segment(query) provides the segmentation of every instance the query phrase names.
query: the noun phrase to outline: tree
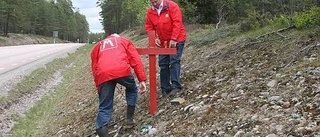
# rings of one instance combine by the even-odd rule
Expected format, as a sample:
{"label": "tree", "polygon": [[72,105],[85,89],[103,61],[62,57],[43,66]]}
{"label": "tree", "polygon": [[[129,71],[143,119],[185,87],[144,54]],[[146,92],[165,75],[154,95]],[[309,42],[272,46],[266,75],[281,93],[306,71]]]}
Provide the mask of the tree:
{"label": "tree", "polygon": [[59,31],[59,38],[66,40],[77,41],[75,40],[80,39],[80,33],[82,38],[83,39],[87,39],[82,37],[88,36],[88,24],[84,16],[74,11],[71,0],[0,0],[0,30],[5,36],[9,33],[17,33],[34,34],[46,36],[52,36],[52,31]]}

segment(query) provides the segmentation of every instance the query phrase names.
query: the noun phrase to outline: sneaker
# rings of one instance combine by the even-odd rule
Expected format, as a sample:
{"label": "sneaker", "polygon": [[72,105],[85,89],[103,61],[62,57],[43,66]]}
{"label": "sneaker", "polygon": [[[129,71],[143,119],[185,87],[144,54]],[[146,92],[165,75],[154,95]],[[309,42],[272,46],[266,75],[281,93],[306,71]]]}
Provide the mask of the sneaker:
{"label": "sneaker", "polygon": [[178,92],[181,90],[176,88],[172,90],[169,94],[169,96],[175,96],[177,93]]}

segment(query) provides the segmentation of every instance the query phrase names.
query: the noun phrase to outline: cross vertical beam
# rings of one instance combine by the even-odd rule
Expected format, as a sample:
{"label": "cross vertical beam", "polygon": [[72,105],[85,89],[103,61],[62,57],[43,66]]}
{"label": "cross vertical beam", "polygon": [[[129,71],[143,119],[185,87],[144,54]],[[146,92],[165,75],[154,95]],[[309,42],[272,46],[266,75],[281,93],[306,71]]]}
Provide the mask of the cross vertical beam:
{"label": "cross vertical beam", "polygon": [[156,82],[157,84],[156,77],[156,55],[159,54],[169,55],[170,54],[176,54],[176,48],[157,48],[155,45],[155,40],[156,38],[155,31],[149,31],[147,32],[148,36],[149,46],[148,48],[137,48],[138,53],[141,55],[145,55],[145,54],[149,55],[149,75],[150,93],[149,104],[150,114],[154,115],[157,110],[157,89]]}
{"label": "cross vertical beam", "polygon": [[[149,105],[150,112],[153,116],[157,110],[157,96],[156,75],[156,54],[149,54],[149,69],[150,93],[150,97],[149,101],[150,107]],[[154,48],[155,48],[155,32],[148,32],[149,49]]]}

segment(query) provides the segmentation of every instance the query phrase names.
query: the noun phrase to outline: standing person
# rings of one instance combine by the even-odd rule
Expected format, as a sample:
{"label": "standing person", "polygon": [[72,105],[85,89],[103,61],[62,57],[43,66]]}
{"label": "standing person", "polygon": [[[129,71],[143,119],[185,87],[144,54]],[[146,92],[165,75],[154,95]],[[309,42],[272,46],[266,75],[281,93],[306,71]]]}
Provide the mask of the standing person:
{"label": "standing person", "polygon": [[173,96],[181,90],[182,86],[180,80],[180,74],[181,66],[180,62],[187,35],[184,26],[182,22],[182,13],[180,7],[174,2],[170,0],[149,0],[151,7],[147,10],[145,26],[145,31],[155,31],[157,36],[156,40],[156,45],[161,48],[166,48],[168,47],[177,49],[177,54],[173,55],[159,55],[158,60],[158,64],[160,68],[160,81],[162,93],[162,97],[168,95]]}
{"label": "standing person", "polygon": [[[96,44],[91,52],[92,69],[95,85],[98,91],[99,98],[99,102],[98,113],[96,123],[96,128],[97,134],[101,137],[108,137],[108,131],[107,127],[111,120],[113,109],[113,101],[115,88],[117,83],[121,85],[125,86],[125,93],[127,104],[127,125],[135,126],[135,122],[133,119],[135,108],[137,101],[138,92],[143,94],[146,90],[146,75],[143,64],[139,55],[131,41],[127,39],[116,34],[112,34],[105,39],[100,41]],[[139,92],[135,82],[133,74],[131,72],[131,68],[133,68],[139,82]]]}

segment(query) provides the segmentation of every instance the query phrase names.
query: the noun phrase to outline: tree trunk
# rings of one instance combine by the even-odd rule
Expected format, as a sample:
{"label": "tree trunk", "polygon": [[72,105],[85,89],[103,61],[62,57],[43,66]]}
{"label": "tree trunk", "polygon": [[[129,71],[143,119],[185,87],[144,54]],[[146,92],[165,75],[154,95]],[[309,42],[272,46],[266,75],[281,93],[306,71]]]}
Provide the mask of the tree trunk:
{"label": "tree trunk", "polygon": [[8,30],[9,26],[8,28],[9,24],[9,15],[10,15],[8,11],[7,13],[7,17],[4,31],[4,36],[8,36]]}

